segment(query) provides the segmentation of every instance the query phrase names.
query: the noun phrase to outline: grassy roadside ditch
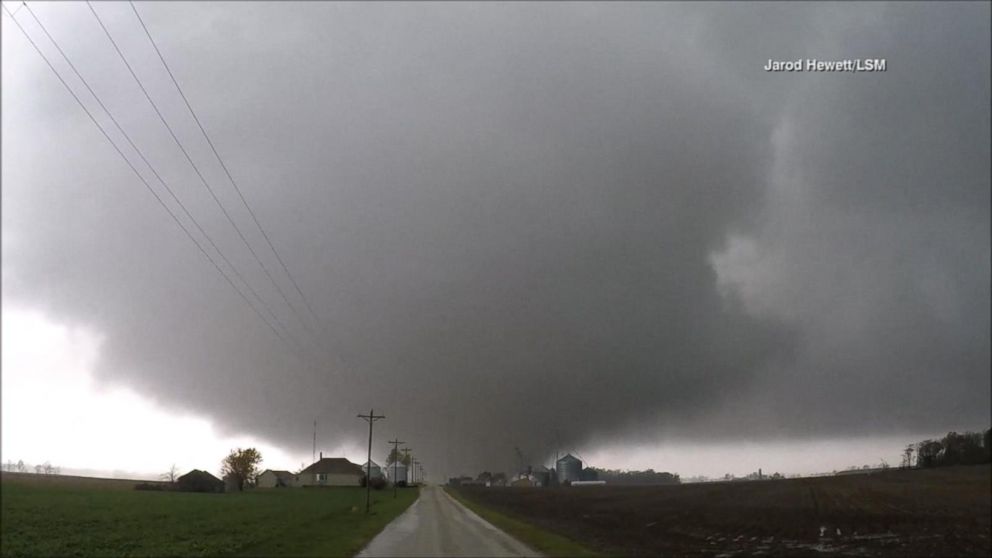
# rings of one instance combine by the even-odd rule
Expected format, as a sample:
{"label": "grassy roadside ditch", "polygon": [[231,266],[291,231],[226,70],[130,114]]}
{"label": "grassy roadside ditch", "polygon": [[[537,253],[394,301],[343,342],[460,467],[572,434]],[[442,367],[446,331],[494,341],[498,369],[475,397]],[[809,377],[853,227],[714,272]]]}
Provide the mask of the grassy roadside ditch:
{"label": "grassy roadside ditch", "polygon": [[451,489],[444,487],[445,492],[473,512],[500,529],[536,550],[548,556],[555,557],[596,557],[604,555],[590,549],[563,536],[542,529],[520,520],[505,515],[480,505],[468,499],[456,489]]}

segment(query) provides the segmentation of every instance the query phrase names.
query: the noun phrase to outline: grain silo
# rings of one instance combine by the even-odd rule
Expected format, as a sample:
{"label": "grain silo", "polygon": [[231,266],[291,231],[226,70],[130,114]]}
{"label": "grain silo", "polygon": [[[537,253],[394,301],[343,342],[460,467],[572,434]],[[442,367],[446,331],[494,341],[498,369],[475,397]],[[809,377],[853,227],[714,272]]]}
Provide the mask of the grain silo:
{"label": "grain silo", "polygon": [[567,455],[557,460],[556,467],[557,479],[560,484],[567,482],[577,481],[581,480],[582,461],[568,453]]}

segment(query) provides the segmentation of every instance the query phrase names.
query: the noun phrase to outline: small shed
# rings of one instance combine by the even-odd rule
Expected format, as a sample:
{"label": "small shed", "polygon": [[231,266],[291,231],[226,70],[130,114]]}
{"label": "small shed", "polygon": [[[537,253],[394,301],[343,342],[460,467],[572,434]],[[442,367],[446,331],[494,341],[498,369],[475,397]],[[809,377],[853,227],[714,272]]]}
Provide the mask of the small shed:
{"label": "small shed", "polygon": [[282,470],[274,470],[268,469],[259,474],[256,480],[256,486],[260,488],[292,487],[295,483],[295,475],[288,471]]}
{"label": "small shed", "polygon": [[241,488],[238,477],[232,474],[228,474],[223,477],[224,492],[239,492]]}

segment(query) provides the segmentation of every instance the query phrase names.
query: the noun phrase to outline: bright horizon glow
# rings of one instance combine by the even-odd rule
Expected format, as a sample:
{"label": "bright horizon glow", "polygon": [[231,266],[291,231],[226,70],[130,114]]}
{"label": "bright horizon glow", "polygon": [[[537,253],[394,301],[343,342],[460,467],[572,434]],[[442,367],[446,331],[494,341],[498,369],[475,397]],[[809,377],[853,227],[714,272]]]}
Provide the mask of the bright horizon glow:
{"label": "bright horizon glow", "polygon": [[[234,447],[256,447],[263,454],[262,468],[295,470],[310,459],[304,454],[290,452],[262,438],[248,434],[220,436],[209,417],[173,411],[126,387],[97,384],[93,372],[99,367],[102,336],[84,328],[60,325],[40,312],[17,307],[5,302],[2,317],[2,443],[0,455],[2,462],[23,460],[28,466],[48,462],[61,468],[63,473],[155,479],[175,463],[181,474],[195,467],[219,474],[221,459]],[[684,478],[702,475],[717,479],[728,473],[742,477],[761,468],[765,474],[814,474],[885,461],[897,467],[904,445],[940,435],[938,434],[801,441],[772,441],[708,444],[669,442],[654,444],[622,444],[592,448],[579,455],[587,466],[615,469],[650,469],[678,473]],[[365,447],[342,445],[323,451],[324,455],[343,456],[360,465],[366,461]],[[383,456],[373,455],[373,461],[384,462]],[[478,471],[460,471],[474,476]]]}
{"label": "bright horizon glow", "polygon": [[[740,477],[761,470],[766,476],[778,472],[784,475],[807,475],[844,470],[851,466],[878,466],[883,459],[892,467],[899,467],[902,451],[906,446],[934,435],[811,440],[807,441],[758,441],[709,445],[681,443],[670,443],[632,447],[624,446],[599,448],[576,457],[585,457],[584,466],[603,468],[639,470],[651,469],[677,473],[683,478],[703,476],[718,480],[728,473]],[[624,466],[614,466],[618,454],[623,456]]]}
{"label": "bright horizon glow", "polygon": [[[127,475],[142,478],[156,478],[175,464],[181,474],[196,467],[218,475],[222,458],[234,447],[255,447],[263,454],[262,468],[296,470],[300,464],[309,462],[309,457],[287,451],[271,442],[252,435],[221,436],[208,417],[189,414],[178,414],[125,387],[97,384],[93,372],[99,367],[102,337],[83,328],[61,325],[39,312],[16,307],[5,301],[2,316],[2,442],[0,456],[3,462],[23,460],[29,466],[48,462],[61,468],[65,474],[78,470],[113,476]],[[344,455],[353,461],[364,454],[355,448],[339,447],[325,454]]]}

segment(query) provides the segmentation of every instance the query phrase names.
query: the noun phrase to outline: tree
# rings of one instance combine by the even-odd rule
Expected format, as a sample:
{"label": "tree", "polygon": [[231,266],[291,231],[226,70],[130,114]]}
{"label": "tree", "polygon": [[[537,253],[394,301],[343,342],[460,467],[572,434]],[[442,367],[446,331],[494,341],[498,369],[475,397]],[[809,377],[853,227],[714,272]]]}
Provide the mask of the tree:
{"label": "tree", "polygon": [[924,468],[934,467],[938,465],[938,456],[942,449],[941,443],[934,440],[925,440],[917,444],[917,466]]}
{"label": "tree", "polygon": [[25,473],[28,471],[27,467],[22,460],[19,460],[16,466],[17,473],[18,472]]}
{"label": "tree", "polygon": [[984,461],[983,439],[982,433],[968,432],[961,434],[954,432],[949,432],[942,441],[944,451],[944,455],[940,465],[975,464],[980,463]]}
{"label": "tree", "polygon": [[901,466],[904,468],[908,468],[912,467],[912,458],[914,451],[914,444],[908,444],[904,450],[902,460]]}
{"label": "tree", "polygon": [[404,453],[401,449],[395,448],[391,448],[386,460],[386,465],[389,466],[398,461],[401,465],[408,466],[410,465],[412,459],[409,453]]}
{"label": "tree", "polygon": [[395,462],[401,459],[402,456],[400,454],[397,447],[392,447],[386,459],[386,466],[391,465]]}
{"label": "tree", "polygon": [[42,474],[51,475],[60,473],[60,468],[53,466],[47,461],[43,464],[35,465],[34,469],[36,474]]}
{"label": "tree", "polygon": [[178,470],[177,465],[173,464],[168,471],[164,473],[160,476],[162,480],[172,483],[175,483],[178,476]]}
{"label": "tree", "polygon": [[262,460],[261,454],[254,448],[250,448],[244,449],[238,448],[231,451],[227,457],[222,461],[222,473],[225,477],[229,475],[235,479],[239,491],[243,490],[246,485],[252,485],[259,471],[259,465]]}

